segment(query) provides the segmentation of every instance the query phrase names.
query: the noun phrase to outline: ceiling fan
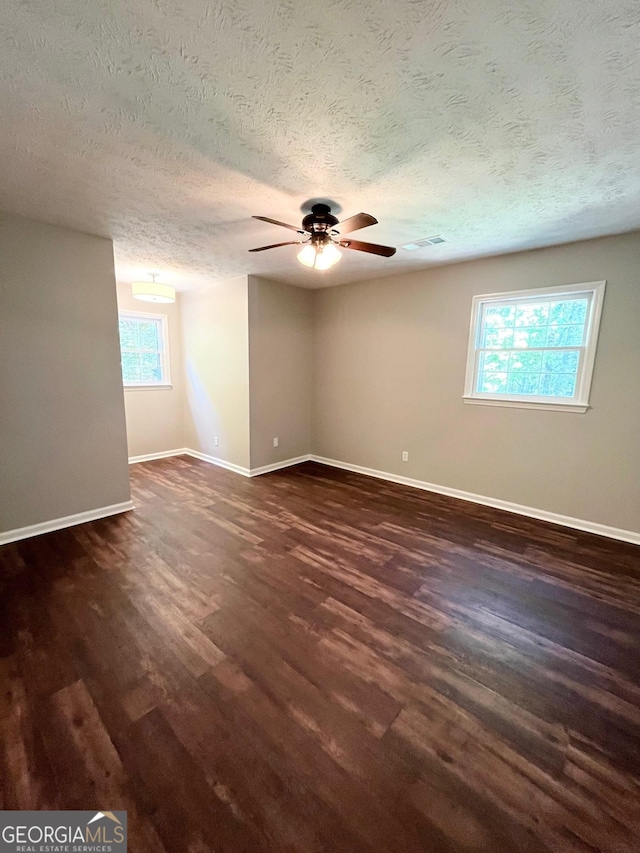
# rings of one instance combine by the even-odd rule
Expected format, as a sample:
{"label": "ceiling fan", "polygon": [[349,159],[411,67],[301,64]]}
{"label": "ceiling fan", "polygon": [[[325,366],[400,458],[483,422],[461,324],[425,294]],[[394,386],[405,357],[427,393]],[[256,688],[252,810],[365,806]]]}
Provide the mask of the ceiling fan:
{"label": "ceiling fan", "polygon": [[311,212],[303,218],[301,228],[267,217],[253,215],[253,218],[287,228],[300,235],[302,239],[269,245],[248,250],[253,253],[282,246],[303,244],[303,248],[296,257],[303,265],[319,270],[328,269],[340,260],[341,254],[337,246],[387,257],[393,256],[396,252],[396,248],[344,238],[344,235],[368,226],[374,225],[378,222],[371,214],[359,213],[341,222],[331,212],[330,206],[322,203],[312,205]]}

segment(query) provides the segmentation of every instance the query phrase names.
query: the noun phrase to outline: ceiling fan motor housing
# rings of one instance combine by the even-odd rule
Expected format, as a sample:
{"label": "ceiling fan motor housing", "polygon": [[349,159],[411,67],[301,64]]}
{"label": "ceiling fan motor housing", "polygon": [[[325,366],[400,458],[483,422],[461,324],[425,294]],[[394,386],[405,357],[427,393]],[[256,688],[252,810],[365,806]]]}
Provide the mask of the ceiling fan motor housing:
{"label": "ceiling fan motor housing", "polygon": [[331,208],[325,204],[319,203],[312,206],[312,212],[303,218],[302,223],[303,228],[311,234],[318,233],[325,233],[329,231],[337,225],[339,220],[331,214]]}

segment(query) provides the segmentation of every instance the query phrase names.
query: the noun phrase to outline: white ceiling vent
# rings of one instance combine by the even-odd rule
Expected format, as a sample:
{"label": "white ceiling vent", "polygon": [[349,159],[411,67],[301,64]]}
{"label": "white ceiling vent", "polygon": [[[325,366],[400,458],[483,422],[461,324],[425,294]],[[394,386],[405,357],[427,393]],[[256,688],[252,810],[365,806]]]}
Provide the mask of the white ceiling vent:
{"label": "white ceiling vent", "polygon": [[401,248],[411,251],[428,246],[436,245],[447,242],[445,238],[439,235],[437,235],[401,245]]}

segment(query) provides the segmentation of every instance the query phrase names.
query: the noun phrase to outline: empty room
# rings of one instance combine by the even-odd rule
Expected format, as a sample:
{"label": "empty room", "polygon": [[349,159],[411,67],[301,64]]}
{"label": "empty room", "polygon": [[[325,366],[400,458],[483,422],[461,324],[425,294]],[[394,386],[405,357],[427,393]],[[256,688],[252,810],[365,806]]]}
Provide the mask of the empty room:
{"label": "empty room", "polygon": [[0,853],[26,853],[640,853],[640,8],[635,0],[410,0],[305,4],[287,0],[8,1],[3,8],[0,69]]}

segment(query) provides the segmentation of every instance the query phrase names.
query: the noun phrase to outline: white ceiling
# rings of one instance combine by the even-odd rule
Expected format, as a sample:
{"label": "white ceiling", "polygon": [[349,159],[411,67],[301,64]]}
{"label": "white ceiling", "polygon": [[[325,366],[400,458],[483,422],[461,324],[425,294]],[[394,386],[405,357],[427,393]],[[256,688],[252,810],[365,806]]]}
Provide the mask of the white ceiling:
{"label": "white ceiling", "polygon": [[[118,278],[126,282],[155,269],[178,287],[254,272],[305,286],[322,286],[460,259],[640,228],[640,4],[635,0],[328,0],[316,4],[293,0],[10,0],[4,4],[0,48],[0,209],[114,238]],[[366,210],[381,222],[353,237],[395,245],[441,233],[449,242],[385,259],[347,251],[333,271],[321,274],[306,270],[295,260],[295,246],[249,255],[248,248],[291,238],[293,233],[249,219],[255,213],[298,224],[303,203],[312,197],[336,200],[344,217]]]}

